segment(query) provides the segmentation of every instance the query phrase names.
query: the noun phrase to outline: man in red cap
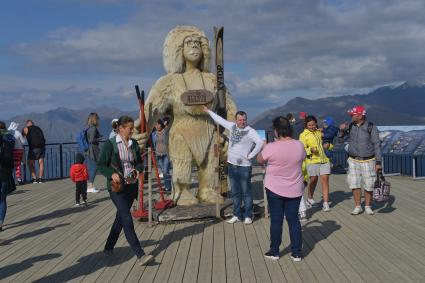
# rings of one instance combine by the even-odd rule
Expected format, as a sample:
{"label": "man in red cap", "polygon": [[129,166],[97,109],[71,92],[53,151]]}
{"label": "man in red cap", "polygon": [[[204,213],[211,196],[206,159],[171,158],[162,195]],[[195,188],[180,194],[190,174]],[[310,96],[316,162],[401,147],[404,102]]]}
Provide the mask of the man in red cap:
{"label": "man in red cap", "polygon": [[365,212],[372,216],[374,213],[371,207],[372,195],[377,171],[382,170],[381,165],[382,155],[380,146],[379,133],[377,127],[370,122],[366,121],[366,109],[362,106],[355,106],[347,112],[352,118],[352,123],[347,127],[346,123],[340,125],[340,129],[338,134],[339,142],[343,142],[344,136],[348,136],[348,166],[347,181],[350,188],[352,189],[355,207],[351,214],[356,215],[362,213],[361,200],[361,185],[364,184],[365,198]]}

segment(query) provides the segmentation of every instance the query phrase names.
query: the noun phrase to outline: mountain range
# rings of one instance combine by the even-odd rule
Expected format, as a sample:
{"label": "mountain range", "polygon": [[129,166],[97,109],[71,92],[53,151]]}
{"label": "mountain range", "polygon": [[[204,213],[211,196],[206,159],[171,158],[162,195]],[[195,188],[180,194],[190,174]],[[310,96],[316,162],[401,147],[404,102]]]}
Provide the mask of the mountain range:
{"label": "mountain range", "polygon": [[7,126],[11,120],[20,123],[19,129],[22,129],[25,125],[26,120],[30,119],[34,121],[35,125],[39,126],[43,130],[47,143],[70,142],[75,142],[77,134],[83,129],[87,128],[86,124],[88,115],[92,112],[98,113],[100,119],[99,124],[99,131],[104,138],[108,137],[111,130],[111,123],[112,119],[117,118],[123,115],[127,115],[136,119],[138,115],[138,110],[130,111],[124,111],[112,108],[88,109],[74,110],[62,107],[42,113],[33,113],[16,116],[7,121]]}
{"label": "mountain range", "polygon": [[273,109],[270,109],[260,114],[251,121],[251,125],[256,129],[270,129],[273,118],[291,113],[297,118],[299,112],[303,111],[310,115],[314,115],[320,122],[327,116],[333,117],[336,125],[345,121],[349,122],[350,118],[346,111],[357,105],[361,105],[365,106],[367,113],[367,119],[378,125],[389,125],[393,126],[398,125],[425,125],[425,84],[411,83],[407,82],[395,87],[386,86],[377,89],[367,94],[359,95],[361,94],[320,98],[315,100],[297,97],[289,101],[284,105]]}
{"label": "mountain range", "polygon": [[[278,116],[292,113],[296,116],[301,111],[314,115],[321,121],[325,116],[332,116],[337,124],[351,120],[346,111],[356,105],[365,105],[368,119],[378,125],[425,125],[425,84],[417,84],[407,82],[396,87],[382,87],[364,95],[351,95],[320,98],[315,100],[297,97],[289,101],[284,105],[266,111],[254,118],[250,123],[255,129],[270,129],[272,119]],[[42,128],[48,143],[65,142],[75,142],[77,133],[86,127],[86,120],[89,113],[94,112],[98,113],[100,118],[100,133],[107,139],[111,130],[111,120],[125,114],[136,119],[138,115],[138,110],[125,111],[112,108],[90,109],[73,110],[61,107],[44,113],[33,113],[16,116],[7,121],[7,126],[11,121],[20,122],[20,129],[24,126],[27,119],[31,119]]]}

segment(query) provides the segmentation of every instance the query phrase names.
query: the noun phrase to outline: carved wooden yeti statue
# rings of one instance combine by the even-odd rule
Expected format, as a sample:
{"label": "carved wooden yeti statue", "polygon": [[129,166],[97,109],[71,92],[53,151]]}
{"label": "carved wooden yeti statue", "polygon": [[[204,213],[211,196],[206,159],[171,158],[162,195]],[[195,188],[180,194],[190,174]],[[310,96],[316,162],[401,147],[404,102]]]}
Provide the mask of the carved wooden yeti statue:
{"label": "carved wooden yeti statue", "polygon": [[[192,26],[177,26],[167,34],[163,48],[163,63],[167,74],[159,79],[152,88],[146,102],[145,114],[148,120],[149,130],[158,118],[165,113],[171,114],[173,118],[169,134],[169,155],[173,165],[172,180],[175,192],[174,197],[178,205],[189,205],[199,203],[197,201],[214,203],[217,197],[223,200],[214,189],[216,185],[215,167],[217,166],[217,160],[214,156],[214,145],[216,129],[212,120],[202,109],[202,105],[186,105],[182,102],[181,95],[188,90],[207,90],[214,94],[213,100],[205,105],[211,109],[216,109],[216,78],[210,71],[211,52],[208,39],[200,29]],[[199,188],[196,199],[190,192],[192,161],[198,166]],[[236,111],[236,107],[230,95],[226,92],[227,119],[233,120]]]}

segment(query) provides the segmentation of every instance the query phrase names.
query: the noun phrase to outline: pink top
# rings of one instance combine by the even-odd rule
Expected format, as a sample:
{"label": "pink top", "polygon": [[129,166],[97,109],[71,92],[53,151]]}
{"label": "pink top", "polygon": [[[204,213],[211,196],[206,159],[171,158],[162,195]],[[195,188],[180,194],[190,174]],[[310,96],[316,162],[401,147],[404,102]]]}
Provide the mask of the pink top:
{"label": "pink top", "polygon": [[267,161],[267,165],[264,183],[266,188],[279,195],[285,197],[293,198],[301,196],[304,190],[302,167],[302,163],[305,158],[306,154],[303,144],[297,140],[288,140],[284,141],[277,141],[267,144],[261,153],[264,160]]}

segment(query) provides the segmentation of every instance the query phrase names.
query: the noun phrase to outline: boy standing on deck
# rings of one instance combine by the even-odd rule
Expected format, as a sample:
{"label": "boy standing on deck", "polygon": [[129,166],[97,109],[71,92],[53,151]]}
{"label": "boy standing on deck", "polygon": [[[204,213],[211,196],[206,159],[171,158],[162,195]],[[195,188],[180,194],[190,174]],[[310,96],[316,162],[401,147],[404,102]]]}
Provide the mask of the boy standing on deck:
{"label": "boy standing on deck", "polygon": [[87,167],[84,163],[84,157],[81,153],[77,153],[76,158],[76,162],[71,166],[70,171],[70,177],[72,181],[76,183],[76,206],[80,206],[80,195],[82,196],[83,200],[83,205],[87,206],[87,189],[88,171]]}

